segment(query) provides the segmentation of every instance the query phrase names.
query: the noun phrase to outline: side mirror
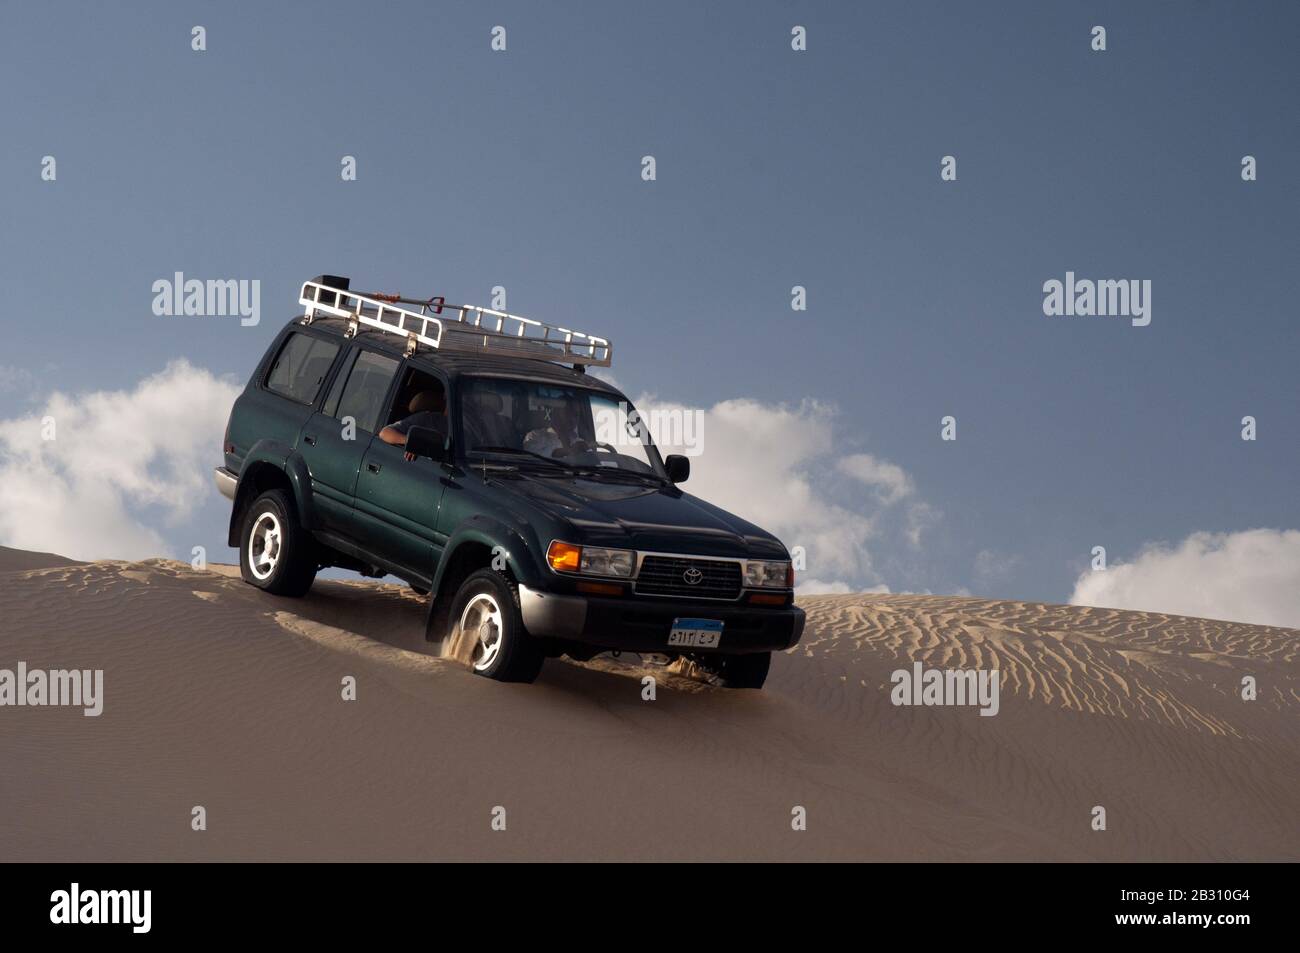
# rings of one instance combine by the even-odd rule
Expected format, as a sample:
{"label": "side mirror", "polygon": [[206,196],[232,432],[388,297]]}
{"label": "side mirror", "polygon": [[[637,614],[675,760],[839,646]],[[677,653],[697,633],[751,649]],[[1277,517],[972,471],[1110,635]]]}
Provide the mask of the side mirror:
{"label": "side mirror", "polygon": [[441,431],[427,427],[412,427],[408,432],[405,450],[419,457],[424,457],[439,462],[446,462],[450,460],[450,452],[447,438]]}
{"label": "side mirror", "polygon": [[683,483],[689,478],[690,470],[690,462],[688,457],[677,454],[671,454],[664,461],[665,468],[669,480],[675,484]]}

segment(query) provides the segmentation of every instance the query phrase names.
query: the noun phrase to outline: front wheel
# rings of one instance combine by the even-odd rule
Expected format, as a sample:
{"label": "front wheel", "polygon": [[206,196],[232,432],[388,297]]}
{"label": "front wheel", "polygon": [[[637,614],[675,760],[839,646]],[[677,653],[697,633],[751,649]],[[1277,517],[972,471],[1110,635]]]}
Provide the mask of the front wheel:
{"label": "front wheel", "polygon": [[540,672],[544,659],[543,645],[527,633],[522,623],[517,588],[503,575],[491,569],[480,569],[467,577],[456,593],[449,622],[453,642],[468,643],[470,666],[478,674],[501,681],[532,682]]}
{"label": "front wheel", "polygon": [[285,490],[270,490],[257,497],[246,513],[241,537],[240,556],[241,577],[247,582],[274,595],[301,597],[309,590],[317,571],[317,555],[314,541],[298,520],[291,497]]}

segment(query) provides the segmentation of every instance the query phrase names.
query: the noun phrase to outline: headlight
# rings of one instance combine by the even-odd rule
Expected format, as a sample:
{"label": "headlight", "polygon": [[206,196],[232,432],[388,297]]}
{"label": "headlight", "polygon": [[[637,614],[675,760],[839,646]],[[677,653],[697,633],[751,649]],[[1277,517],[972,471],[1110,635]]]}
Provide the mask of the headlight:
{"label": "headlight", "polygon": [[585,547],[554,540],[548,549],[547,556],[548,563],[552,569],[558,572],[574,573],[597,576],[606,576],[631,578],[635,567],[635,553],[631,551],[598,547]]}
{"label": "headlight", "polygon": [[751,588],[789,588],[791,584],[791,563],[787,561],[768,561],[750,560],[745,564],[745,586]]}
{"label": "headlight", "polygon": [[630,577],[633,573],[635,562],[635,555],[632,551],[594,547],[582,547],[580,565],[582,573],[594,575]]}

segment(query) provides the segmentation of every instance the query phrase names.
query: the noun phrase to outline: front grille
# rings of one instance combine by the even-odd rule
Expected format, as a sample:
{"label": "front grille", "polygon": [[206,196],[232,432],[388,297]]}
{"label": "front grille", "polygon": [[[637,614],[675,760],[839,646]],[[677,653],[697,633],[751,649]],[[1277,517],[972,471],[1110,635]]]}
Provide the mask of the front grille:
{"label": "front grille", "polygon": [[[636,593],[641,594],[724,600],[734,600],[739,596],[742,584],[742,570],[739,562],[661,556],[647,556],[643,559],[635,584]],[[697,584],[689,584],[685,577],[693,568],[701,574]]]}

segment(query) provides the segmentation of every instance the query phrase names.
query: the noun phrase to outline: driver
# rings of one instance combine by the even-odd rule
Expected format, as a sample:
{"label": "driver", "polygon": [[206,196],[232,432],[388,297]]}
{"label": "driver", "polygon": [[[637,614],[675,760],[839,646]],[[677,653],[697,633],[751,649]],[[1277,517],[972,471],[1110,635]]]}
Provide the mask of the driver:
{"label": "driver", "polygon": [[523,449],[547,457],[562,455],[560,451],[585,448],[586,443],[578,437],[577,417],[570,403],[566,402],[552,407],[548,420],[548,425],[530,431],[524,436]]}
{"label": "driver", "polygon": [[[422,390],[412,397],[407,408],[409,415],[382,429],[378,437],[387,444],[398,446],[406,446],[408,433],[412,427],[429,427],[445,434],[446,428],[444,416],[446,407],[443,392],[439,390]],[[404,455],[407,461],[414,461],[415,455],[407,451]]]}

